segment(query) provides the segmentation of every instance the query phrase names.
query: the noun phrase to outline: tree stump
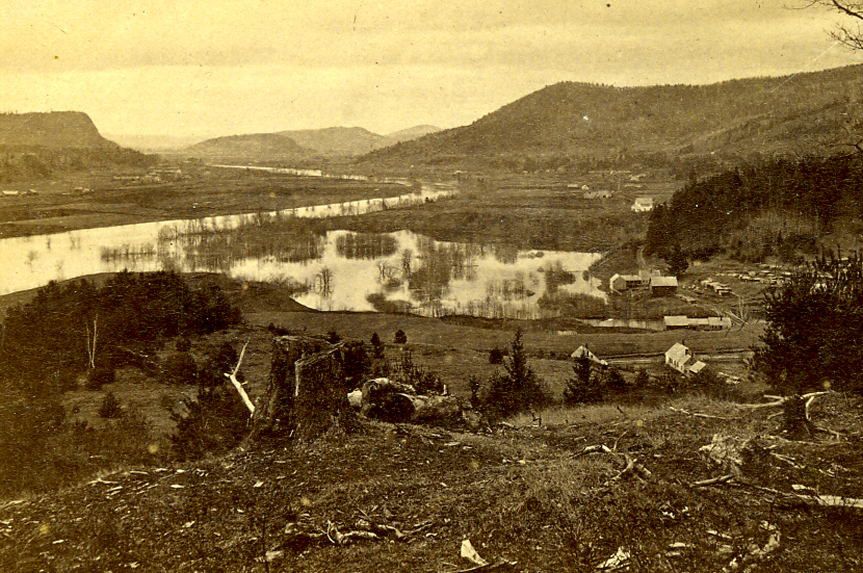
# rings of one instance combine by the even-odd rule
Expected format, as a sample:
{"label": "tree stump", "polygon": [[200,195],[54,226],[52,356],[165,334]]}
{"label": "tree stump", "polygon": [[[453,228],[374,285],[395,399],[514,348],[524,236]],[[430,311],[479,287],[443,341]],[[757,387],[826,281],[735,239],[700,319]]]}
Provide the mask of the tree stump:
{"label": "tree stump", "polygon": [[812,427],[807,417],[806,410],[805,401],[800,395],[795,395],[787,398],[783,405],[783,421],[784,429],[791,439],[799,439],[810,436],[812,432]]}
{"label": "tree stump", "polygon": [[266,392],[259,401],[253,417],[249,440],[256,441],[268,437],[277,439],[294,438],[302,440],[312,440],[341,420],[349,411],[345,381],[345,353],[340,344],[334,345],[318,338],[291,335],[276,337],[273,342],[273,352],[270,375]]}

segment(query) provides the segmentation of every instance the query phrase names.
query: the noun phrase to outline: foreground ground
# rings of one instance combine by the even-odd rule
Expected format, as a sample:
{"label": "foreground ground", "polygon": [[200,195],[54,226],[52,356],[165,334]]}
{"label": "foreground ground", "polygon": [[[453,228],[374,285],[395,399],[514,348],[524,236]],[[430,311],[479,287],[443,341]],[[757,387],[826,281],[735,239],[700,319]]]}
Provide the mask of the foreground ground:
{"label": "foreground ground", "polygon": [[[462,541],[468,538],[483,558],[516,563],[498,570],[525,571],[589,571],[621,550],[633,571],[849,571],[863,568],[863,530],[857,508],[814,508],[796,491],[857,497],[863,492],[863,460],[860,456],[858,404],[838,397],[824,400],[814,410],[815,417],[844,433],[838,442],[818,435],[804,442],[790,442],[777,435],[777,424],[764,409],[752,411],[704,399],[684,399],[653,408],[599,406],[549,413],[542,428],[520,419],[481,435],[369,422],[360,434],[331,433],[313,445],[273,445],[189,464],[128,468],[55,494],[10,501],[0,508],[0,563],[4,571],[168,571],[458,571],[472,566],[458,555]],[[698,451],[719,432],[738,444],[750,439],[737,480],[699,488],[692,483],[728,472]],[[338,541],[339,535],[376,524],[378,535]],[[637,460],[649,473],[623,472],[628,459]],[[603,444],[613,451],[586,455],[585,447]],[[674,411],[671,407],[723,418],[701,418]],[[395,526],[403,536],[379,526]]]}

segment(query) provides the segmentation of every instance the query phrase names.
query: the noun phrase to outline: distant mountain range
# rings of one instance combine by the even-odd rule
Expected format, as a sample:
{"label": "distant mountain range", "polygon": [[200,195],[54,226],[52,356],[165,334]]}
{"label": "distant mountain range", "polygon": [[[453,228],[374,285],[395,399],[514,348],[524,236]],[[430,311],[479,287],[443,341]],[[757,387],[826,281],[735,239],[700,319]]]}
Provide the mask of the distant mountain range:
{"label": "distant mountain range", "polygon": [[358,160],[362,164],[381,168],[430,165],[545,165],[551,167],[574,162],[623,163],[649,160],[654,162],[673,161],[681,157],[713,155],[738,159],[757,154],[837,152],[837,144],[849,140],[848,130],[862,134],[863,66],[858,65],[790,76],[743,79],[702,86],[674,85],[643,87],[617,87],[568,82],[548,86],[511,103],[469,125],[435,133],[372,152]]}
{"label": "distant mountain range", "polygon": [[14,114],[10,113],[0,114],[0,183],[49,178],[59,173],[101,167],[143,167],[156,163],[156,158],[133,150],[124,148],[104,138],[86,113],[73,111],[58,112]]}
{"label": "distant mountain range", "polygon": [[333,127],[320,129],[294,130],[271,133],[237,135],[208,139],[186,148],[184,152],[189,155],[208,158],[297,161],[325,158],[348,158],[358,156],[404,141],[439,131],[439,129],[428,125],[422,125],[395,132],[387,135],[380,135],[360,127]]}

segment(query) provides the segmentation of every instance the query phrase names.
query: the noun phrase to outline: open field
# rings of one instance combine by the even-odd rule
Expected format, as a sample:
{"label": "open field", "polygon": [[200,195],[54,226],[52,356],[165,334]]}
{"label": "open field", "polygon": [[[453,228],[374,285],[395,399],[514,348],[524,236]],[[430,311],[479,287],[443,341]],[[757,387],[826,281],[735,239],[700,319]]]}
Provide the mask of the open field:
{"label": "open field", "polygon": [[[187,170],[187,178],[162,183],[130,184],[114,181],[110,173],[97,173],[90,175],[73,175],[61,180],[35,184],[39,194],[0,198],[0,237],[19,236],[169,219],[196,218],[214,215],[257,212],[378,197],[398,195],[405,192],[405,186],[391,184],[299,177],[254,171],[197,167]],[[77,186],[92,190],[84,193],[73,191]]]}

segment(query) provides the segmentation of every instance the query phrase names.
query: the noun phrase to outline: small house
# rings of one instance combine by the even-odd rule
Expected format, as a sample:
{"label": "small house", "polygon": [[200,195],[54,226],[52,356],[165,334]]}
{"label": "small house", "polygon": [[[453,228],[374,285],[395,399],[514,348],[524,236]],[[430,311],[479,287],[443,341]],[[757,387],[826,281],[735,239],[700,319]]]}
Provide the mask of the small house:
{"label": "small house", "polygon": [[665,352],[665,365],[682,374],[686,374],[689,370],[689,366],[693,356],[691,350],[681,343],[676,343]]}
{"label": "small house", "polygon": [[666,296],[672,296],[677,293],[678,285],[678,281],[676,277],[670,276],[651,276],[650,279],[649,285],[651,296],[657,297]]}
{"label": "small house", "polygon": [[586,345],[580,345],[571,355],[571,360],[577,360],[581,359],[586,356],[590,361],[596,364],[604,367],[608,367],[608,362],[601,359],[591,351],[589,349]]}
{"label": "small house", "polygon": [[654,201],[652,197],[637,197],[635,201],[631,208],[632,212],[647,212],[651,211],[654,207]]}

